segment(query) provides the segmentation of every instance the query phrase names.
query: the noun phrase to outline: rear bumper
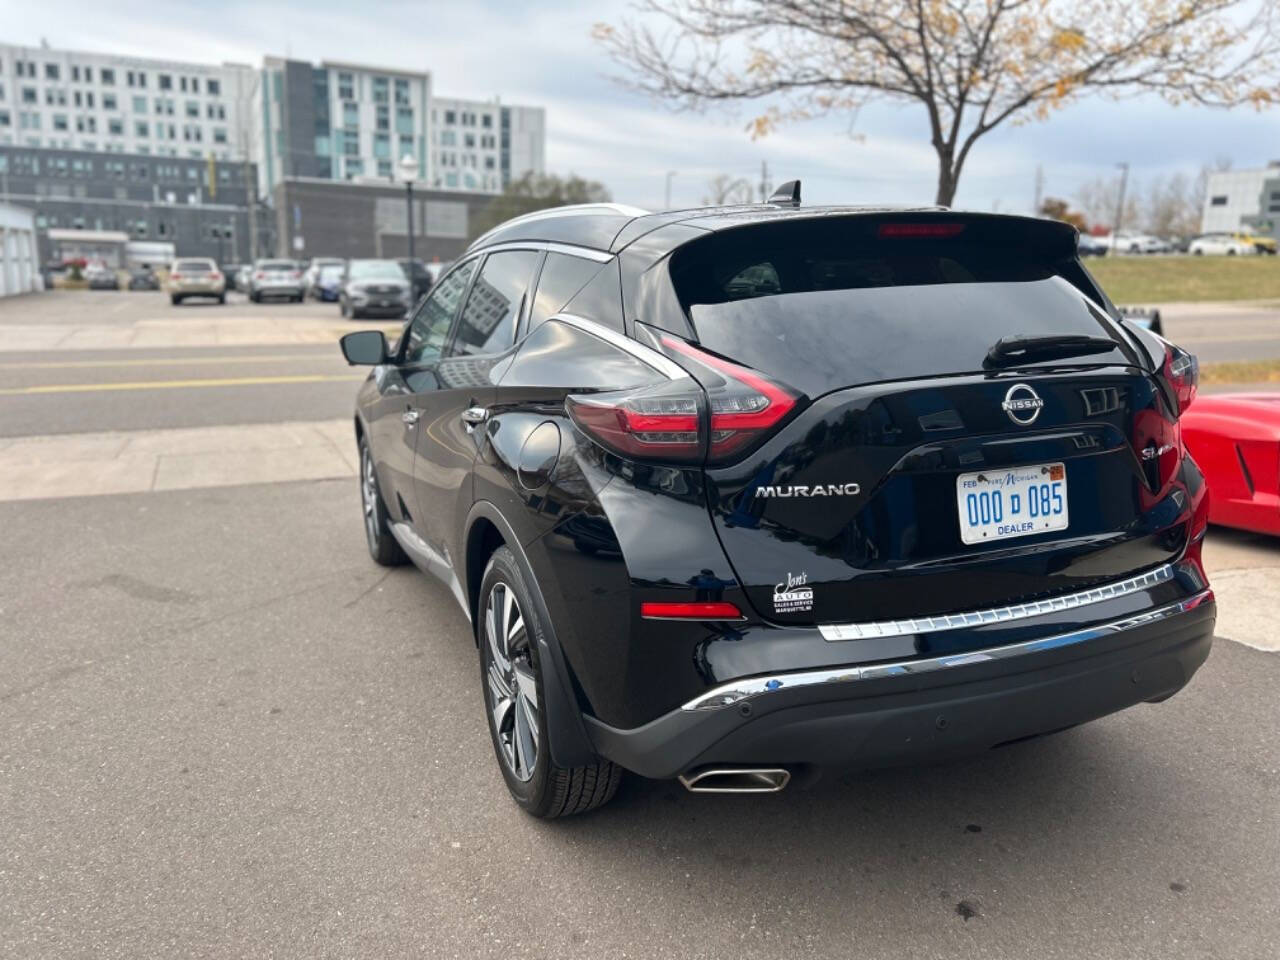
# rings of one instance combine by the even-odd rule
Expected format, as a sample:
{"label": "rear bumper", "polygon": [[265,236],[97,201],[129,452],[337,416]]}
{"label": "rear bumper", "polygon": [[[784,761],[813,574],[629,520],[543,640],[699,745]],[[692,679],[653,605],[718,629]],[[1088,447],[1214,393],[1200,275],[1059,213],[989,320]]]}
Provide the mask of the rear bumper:
{"label": "rear bumper", "polygon": [[271,297],[276,296],[302,296],[303,288],[299,282],[291,284],[280,284],[258,285],[251,288],[251,292],[259,296]]}
{"label": "rear bumper", "polygon": [[841,765],[876,767],[975,752],[1008,742],[1070,727],[1142,702],[1166,698],[1181,689],[1209,655],[1216,613],[1212,592],[1206,589],[1194,596],[1116,621],[983,652],[896,663],[750,678],[718,688],[640,728],[622,731],[587,716],[588,729],[598,753],[646,777],[668,778],[706,764]]}

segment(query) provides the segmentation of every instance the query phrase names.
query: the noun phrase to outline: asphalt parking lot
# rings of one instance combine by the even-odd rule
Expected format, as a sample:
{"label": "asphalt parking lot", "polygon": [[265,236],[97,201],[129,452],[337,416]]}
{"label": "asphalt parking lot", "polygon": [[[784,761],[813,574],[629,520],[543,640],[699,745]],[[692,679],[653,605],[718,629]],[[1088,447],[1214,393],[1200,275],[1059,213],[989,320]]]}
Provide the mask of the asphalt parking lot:
{"label": "asphalt parking lot", "polygon": [[[367,558],[345,425],[356,383],[332,342],[345,325],[331,304],[173,308],[154,294],[54,294],[0,302],[0,917],[0,957],[708,957],[1275,958],[1280,940],[1280,659],[1270,627],[1280,616],[1280,542],[1214,529],[1207,553],[1223,613],[1212,657],[1191,685],[1172,700],[958,764],[866,774],[832,773],[810,787],[759,798],[688,795],[677,784],[629,778],[612,805],[590,816],[549,824],[526,818],[507,799],[484,724],[476,656],[462,615],[445,591],[410,569],[383,571]],[[1171,337],[1200,337],[1222,358],[1255,348],[1267,321],[1251,314],[1244,321],[1169,319]]]}

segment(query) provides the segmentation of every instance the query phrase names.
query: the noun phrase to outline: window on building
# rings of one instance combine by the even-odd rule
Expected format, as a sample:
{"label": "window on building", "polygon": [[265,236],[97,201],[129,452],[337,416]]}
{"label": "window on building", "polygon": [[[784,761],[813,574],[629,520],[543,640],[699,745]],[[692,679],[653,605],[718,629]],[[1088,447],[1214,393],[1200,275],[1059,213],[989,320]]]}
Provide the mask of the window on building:
{"label": "window on building", "polygon": [[122,120],[118,118],[108,118],[108,134],[118,136],[123,135],[124,124]]}
{"label": "window on building", "polygon": [[400,155],[402,156],[407,153],[412,155],[413,151],[413,137],[402,135],[399,139]]}
{"label": "window on building", "polygon": [[149,136],[149,124],[145,121],[135,121],[135,137],[145,138]]}
{"label": "window on building", "polygon": [[52,119],[53,129],[56,131],[68,131],[68,117],[64,114],[53,114]]}
{"label": "window on building", "polygon": [[199,93],[199,77],[192,77],[190,80],[190,91],[193,93]]}
{"label": "window on building", "polygon": [[117,99],[114,93],[103,93],[102,102],[103,109],[111,111],[118,109]]}
{"label": "window on building", "polygon": [[86,66],[83,69],[83,78],[86,83],[91,83],[93,79],[92,67]]}
{"label": "window on building", "polygon": [[397,105],[406,105],[410,103],[408,81],[402,78],[395,79],[395,101]]}
{"label": "window on building", "polygon": [[71,78],[73,82],[80,82],[80,69],[78,65],[73,65],[71,69]]}
{"label": "window on building", "polygon": [[380,104],[375,107],[375,128],[380,131],[387,131],[390,129],[389,108],[386,104]]}
{"label": "window on building", "polygon": [[358,132],[347,130],[343,140],[343,152],[346,157],[358,157],[360,153],[359,146],[359,137]]}
{"label": "window on building", "polygon": [[344,161],[345,171],[347,178],[358,176],[363,174],[363,165],[360,159],[351,157],[347,157]]}
{"label": "window on building", "polygon": [[482,117],[482,127],[488,129],[492,128],[492,115],[484,114]]}
{"label": "window on building", "polygon": [[60,74],[59,65],[52,63],[45,63],[45,79],[55,81],[60,79]]}
{"label": "window on building", "polygon": [[386,159],[390,158],[390,136],[385,133],[375,133],[373,140],[373,150],[375,158],[382,159]]}
{"label": "window on building", "polygon": [[464,147],[470,149],[474,149],[476,145],[476,138],[474,134],[468,133],[464,135]]}
{"label": "window on building", "polygon": [[338,95],[340,99],[347,100],[355,100],[353,74],[345,72],[338,72]]}
{"label": "window on building", "polygon": [[491,171],[495,169],[495,158],[491,156],[486,156],[484,162],[485,169]]}
{"label": "window on building", "polygon": [[377,162],[377,176],[389,178],[392,176],[392,165],[390,160],[385,160],[379,159]]}
{"label": "window on building", "polygon": [[345,102],[343,105],[343,127],[353,130],[358,129],[359,123],[359,111],[358,104],[351,102]]}
{"label": "window on building", "polygon": [[100,82],[104,85],[113,86],[115,82],[114,69],[110,68],[102,68],[100,71]]}
{"label": "window on building", "polygon": [[158,75],[157,85],[160,90],[171,90],[173,86],[171,75],[162,73]]}
{"label": "window on building", "polygon": [[456,124],[456,112],[452,110],[446,110],[444,113],[444,120],[445,124]]}
{"label": "window on building", "polygon": [[1210,202],[1212,206],[1226,206],[1229,198],[1225,195],[1212,196]]}
{"label": "window on building", "polygon": [[456,136],[456,132],[452,130],[443,130],[440,135],[440,144],[443,146],[456,146],[457,137]]}
{"label": "window on building", "polygon": [[21,96],[23,104],[38,104],[38,93],[36,88],[32,87],[23,87]]}
{"label": "window on building", "polygon": [[220,94],[220,80],[213,78],[209,78],[206,82],[206,92],[210,95],[216,96]]}
{"label": "window on building", "polygon": [[387,77],[374,77],[372,83],[373,88],[372,95],[375,104],[386,104],[389,102],[388,81]]}
{"label": "window on building", "polygon": [[189,118],[199,118],[200,114],[200,106],[198,102],[189,100],[185,103],[186,116]]}
{"label": "window on building", "polygon": [[[0,110],[0,127],[7,127],[11,126],[11,116],[9,110]],[[0,160],[7,159],[0,156]]]}
{"label": "window on building", "polygon": [[212,130],[213,141],[217,144],[225,145],[228,141],[228,136],[225,128],[217,127]]}
{"label": "window on building", "polygon": [[132,99],[132,108],[134,113],[145,113],[147,110],[147,101],[145,97],[136,95]]}

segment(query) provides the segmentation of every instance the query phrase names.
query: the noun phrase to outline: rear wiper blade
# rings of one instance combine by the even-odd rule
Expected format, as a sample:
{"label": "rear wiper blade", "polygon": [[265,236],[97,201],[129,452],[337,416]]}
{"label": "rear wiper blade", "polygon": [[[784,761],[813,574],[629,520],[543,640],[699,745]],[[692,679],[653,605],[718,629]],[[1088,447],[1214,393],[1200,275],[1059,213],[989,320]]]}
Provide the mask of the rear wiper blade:
{"label": "rear wiper blade", "polygon": [[984,368],[1016,366],[1022,363],[1104,353],[1117,349],[1117,342],[1107,337],[1083,335],[1040,335],[1036,336],[1016,336],[1002,338],[989,348],[983,363]]}

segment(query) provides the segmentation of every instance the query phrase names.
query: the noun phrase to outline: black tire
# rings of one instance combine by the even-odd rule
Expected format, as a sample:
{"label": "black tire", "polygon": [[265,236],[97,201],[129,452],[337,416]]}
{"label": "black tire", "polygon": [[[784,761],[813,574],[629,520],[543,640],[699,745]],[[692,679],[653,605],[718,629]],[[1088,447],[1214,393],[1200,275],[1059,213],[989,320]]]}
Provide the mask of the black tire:
{"label": "black tire", "polygon": [[218,295],[217,302],[222,305],[225,305],[226,301],[226,297],[225,293]]}
{"label": "black tire", "polygon": [[391,567],[403,565],[408,562],[408,558],[390,531],[389,517],[379,487],[367,439],[362,437],[359,442],[361,496],[367,545],[372,559],[380,565]]}
{"label": "black tire", "polygon": [[[562,768],[554,764],[545,711],[527,704],[526,693],[530,686],[536,691],[536,705],[546,702],[538,639],[545,637],[545,628],[524,578],[509,548],[500,546],[490,558],[482,580],[476,627],[485,713],[497,761],[513,800],[526,812],[538,818],[551,819],[591,811],[613,798],[621,779],[622,768],[603,758],[582,767]],[[509,637],[495,645],[489,634],[491,599],[500,612],[509,592],[517,608],[510,622],[523,625],[514,630],[507,630],[500,613],[493,618],[496,635]],[[532,742],[535,760],[527,766],[528,738],[522,738],[518,726],[521,722],[526,732],[538,731]],[[503,699],[510,704],[504,714],[495,707]]]}
{"label": "black tire", "polygon": [[259,293],[255,291],[251,291],[249,294],[249,299],[254,303],[261,303],[261,298]]}
{"label": "black tire", "polygon": [[182,300],[181,296],[175,294],[171,296],[171,304],[176,306],[181,304]]}
{"label": "black tire", "polygon": [[340,316],[345,319],[349,317],[349,309],[347,300],[341,296],[339,300]]}
{"label": "black tire", "polygon": [[1191,252],[1195,256],[1203,256],[1204,252],[1202,248],[1198,248]]}
{"label": "black tire", "polygon": [[1227,252],[1227,256],[1237,256],[1237,251],[1233,248],[1229,248]]}

